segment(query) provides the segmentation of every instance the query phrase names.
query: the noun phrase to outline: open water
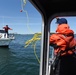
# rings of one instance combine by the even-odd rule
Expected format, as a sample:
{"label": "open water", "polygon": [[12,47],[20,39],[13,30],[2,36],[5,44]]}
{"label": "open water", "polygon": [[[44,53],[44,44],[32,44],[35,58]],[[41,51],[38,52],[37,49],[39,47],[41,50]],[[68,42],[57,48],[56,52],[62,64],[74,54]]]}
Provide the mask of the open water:
{"label": "open water", "polygon": [[[33,37],[33,35],[22,35],[19,34],[15,35],[15,40],[12,40],[10,43],[9,48],[0,48],[0,75],[39,75],[39,72],[40,66],[34,54],[34,50],[32,46],[31,45],[26,48],[23,46],[25,46],[25,42]],[[41,41],[38,41],[37,44],[36,48],[36,52],[39,58],[40,58],[40,53],[41,45]]]}
{"label": "open water", "polygon": [[[23,46],[25,46],[25,42],[33,37],[33,33],[32,35],[22,35],[18,34],[16,35],[15,36],[15,40],[12,40],[10,43],[9,48],[0,48],[0,75],[39,75],[40,65],[38,61],[35,56],[34,51],[34,47],[33,49],[32,45],[30,45],[26,48]],[[41,41],[38,41],[36,44],[36,53],[39,58],[40,58],[41,43]],[[52,52],[52,49],[50,46],[51,50]],[[51,56],[51,51],[50,54]],[[76,35],[75,36],[76,38]]]}

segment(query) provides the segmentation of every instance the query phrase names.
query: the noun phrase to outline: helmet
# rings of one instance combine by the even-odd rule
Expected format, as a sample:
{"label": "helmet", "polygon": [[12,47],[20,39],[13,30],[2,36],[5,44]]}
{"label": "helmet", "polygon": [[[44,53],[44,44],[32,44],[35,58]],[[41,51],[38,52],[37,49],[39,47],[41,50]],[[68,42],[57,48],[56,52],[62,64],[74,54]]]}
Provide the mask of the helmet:
{"label": "helmet", "polygon": [[60,24],[67,24],[67,20],[64,18],[60,18],[62,19],[57,19],[57,22],[55,23]]}

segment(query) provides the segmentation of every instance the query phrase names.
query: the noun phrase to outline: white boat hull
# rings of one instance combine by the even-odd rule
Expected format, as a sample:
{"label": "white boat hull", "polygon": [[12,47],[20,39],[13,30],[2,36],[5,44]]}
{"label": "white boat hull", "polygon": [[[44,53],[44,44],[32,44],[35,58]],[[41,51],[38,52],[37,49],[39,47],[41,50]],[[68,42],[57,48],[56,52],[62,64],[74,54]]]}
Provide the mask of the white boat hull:
{"label": "white boat hull", "polygon": [[1,38],[0,41],[0,47],[7,46],[9,46],[10,42],[15,38]]}
{"label": "white boat hull", "polygon": [[9,46],[10,42],[16,38],[12,35],[7,36],[7,33],[6,35],[5,30],[0,30],[0,47],[7,46]]}

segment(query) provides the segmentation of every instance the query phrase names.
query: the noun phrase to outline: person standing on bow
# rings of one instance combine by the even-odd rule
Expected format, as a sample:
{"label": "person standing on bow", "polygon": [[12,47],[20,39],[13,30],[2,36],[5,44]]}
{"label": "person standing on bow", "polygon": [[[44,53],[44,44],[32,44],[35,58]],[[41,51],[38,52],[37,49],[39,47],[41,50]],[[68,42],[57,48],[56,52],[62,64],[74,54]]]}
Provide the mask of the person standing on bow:
{"label": "person standing on bow", "polygon": [[8,27],[8,25],[4,26],[3,29],[4,29],[6,34],[7,34],[7,39],[9,35],[8,33],[8,30],[12,30],[12,28]]}

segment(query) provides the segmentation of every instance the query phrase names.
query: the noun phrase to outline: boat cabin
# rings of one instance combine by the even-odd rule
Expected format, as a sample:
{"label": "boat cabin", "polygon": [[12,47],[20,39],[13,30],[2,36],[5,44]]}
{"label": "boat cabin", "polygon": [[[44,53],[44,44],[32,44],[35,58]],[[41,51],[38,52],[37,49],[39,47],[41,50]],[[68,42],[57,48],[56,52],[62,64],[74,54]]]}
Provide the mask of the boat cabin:
{"label": "boat cabin", "polygon": [[[49,67],[49,51],[50,47],[49,49],[49,43],[50,29],[50,24],[52,20],[58,16],[58,17],[67,16],[76,16],[76,10],[75,5],[76,7],[75,0],[71,1],[73,0],[29,0],[34,7],[39,11],[42,17],[42,35],[41,40],[42,38],[41,42],[42,40],[41,47],[41,51],[40,66],[40,75],[58,75],[56,74],[52,74],[51,69],[47,68]],[[73,75],[73,74],[74,73],[70,74]],[[50,74],[49,72],[50,70]]]}

